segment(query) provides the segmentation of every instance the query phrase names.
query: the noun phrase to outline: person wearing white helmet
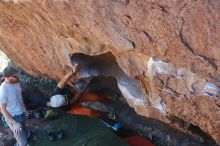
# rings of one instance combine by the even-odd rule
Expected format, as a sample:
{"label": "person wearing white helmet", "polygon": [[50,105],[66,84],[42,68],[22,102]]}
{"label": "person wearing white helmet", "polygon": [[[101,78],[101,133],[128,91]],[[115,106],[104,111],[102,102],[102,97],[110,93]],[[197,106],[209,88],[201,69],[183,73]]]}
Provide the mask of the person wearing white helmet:
{"label": "person wearing white helmet", "polygon": [[53,92],[53,96],[49,99],[51,100],[47,102],[47,106],[55,108],[61,108],[65,110],[68,110],[71,106],[71,104],[77,101],[86,90],[88,86],[88,84],[87,80],[83,80],[82,79],[83,83],[82,87],[78,89],[73,85],[71,83],[71,87],[73,87],[75,91],[75,94],[73,94],[73,93],[70,89],[66,88],[67,83],[74,77],[78,75],[77,74],[79,70],[79,65],[77,64],[74,66],[75,70],[68,73],[63,77],[56,87]]}
{"label": "person wearing white helmet", "polygon": [[50,106],[55,108],[63,106],[68,104],[68,99],[65,99],[67,98],[63,95],[59,94],[52,96],[49,103],[48,102],[49,106]]}

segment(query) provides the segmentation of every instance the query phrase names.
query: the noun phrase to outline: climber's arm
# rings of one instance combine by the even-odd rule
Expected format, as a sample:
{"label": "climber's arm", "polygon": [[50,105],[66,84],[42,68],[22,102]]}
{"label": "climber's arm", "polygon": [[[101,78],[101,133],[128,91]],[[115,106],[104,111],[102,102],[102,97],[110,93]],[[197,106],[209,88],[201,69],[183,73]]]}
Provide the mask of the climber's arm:
{"label": "climber's arm", "polygon": [[77,65],[74,71],[72,71],[66,74],[61,80],[58,84],[57,87],[60,87],[58,88],[63,89],[67,83],[79,70],[79,65]]}
{"label": "climber's arm", "polygon": [[72,73],[72,71],[68,73],[61,79],[62,80],[58,83],[57,87],[60,87],[58,88],[63,89],[68,81],[75,75]]}

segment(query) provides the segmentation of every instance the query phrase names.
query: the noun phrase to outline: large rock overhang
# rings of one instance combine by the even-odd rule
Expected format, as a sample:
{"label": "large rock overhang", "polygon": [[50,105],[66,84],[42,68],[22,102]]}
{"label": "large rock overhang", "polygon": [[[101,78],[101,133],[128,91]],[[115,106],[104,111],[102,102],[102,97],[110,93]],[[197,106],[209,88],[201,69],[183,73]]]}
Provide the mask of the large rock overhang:
{"label": "large rock overhang", "polygon": [[[216,0],[212,1],[179,1],[171,0],[167,1],[153,0],[146,1],[142,0],[92,0],[88,1],[72,0],[47,0],[43,1],[25,0],[2,0],[0,3],[0,50],[4,51],[10,59],[31,73],[50,77],[54,79],[60,79],[67,71],[68,66],[71,66],[71,56],[77,53],[81,53],[90,57],[104,56],[110,54],[110,64],[114,62],[113,68],[117,66],[117,71],[122,72],[124,76],[122,77],[117,74],[112,74],[109,69],[104,73],[100,70],[100,74],[110,74],[118,80],[118,85],[122,93],[130,105],[140,114],[149,117],[155,118],[174,126],[172,117],[176,117],[197,126],[210,135],[220,144],[220,102],[219,98],[220,90],[220,24],[220,1]],[[125,76],[131,81],[128,85],[122,81]]]}

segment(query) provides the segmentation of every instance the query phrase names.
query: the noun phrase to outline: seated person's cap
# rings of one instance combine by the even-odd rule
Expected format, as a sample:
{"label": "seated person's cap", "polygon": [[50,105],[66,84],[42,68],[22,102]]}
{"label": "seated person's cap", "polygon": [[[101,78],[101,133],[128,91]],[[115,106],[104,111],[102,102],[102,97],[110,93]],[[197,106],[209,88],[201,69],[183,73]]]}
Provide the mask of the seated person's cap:
{"label": "seated person's cap", "polygon": [[10,77],[14,76],[19,77],[20,76],[20,72],[16,69],[13,67],[9,65],[10,66],[8,66],[4,69],[2,73],[3,77]]}
{"label": "seated person's cap", "polygon": [[63,106],[68,104],[68,102],[66,100],[65,96],[61,95],[57,94],[59,95],[55,95],[51,97],[50,102],[47,103],[47,105],[55,108]]}

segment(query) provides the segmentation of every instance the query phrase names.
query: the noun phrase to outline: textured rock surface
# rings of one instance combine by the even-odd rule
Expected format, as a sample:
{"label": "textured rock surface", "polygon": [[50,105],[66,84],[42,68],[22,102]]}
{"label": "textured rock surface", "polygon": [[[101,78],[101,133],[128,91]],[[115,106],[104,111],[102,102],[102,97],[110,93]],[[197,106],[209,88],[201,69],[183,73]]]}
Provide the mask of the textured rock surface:
{"label": "textured rock surface", "polygon": [[[30,72],[40,75],[48,76],[55,79],[60,79],[67,71],[67,66],[71,64],[76,57],[83,65],[82,67],[81,76],[87,76],[101,74],[107,74],[111,76],[115,76],[122,93],[129,103],[139,114],[161,120],[173,126],[187,131],[188,125],[192,124],[199,127],[205,132],[210,135],[220,144],[220,27],[220,0],[169,0],[165,1],[159,0],[44,0],[40,1],[34,0],[10,0],[2,0],[0,3],[0,50],[6,53],[8,57]],[[186,122],[183,127],[177,118]],[[89,57],[89,63],[85,62],[84,57]],[[80,56],[74,53],[82,53]],[[98,63],[101,65],[93,65]]]}

